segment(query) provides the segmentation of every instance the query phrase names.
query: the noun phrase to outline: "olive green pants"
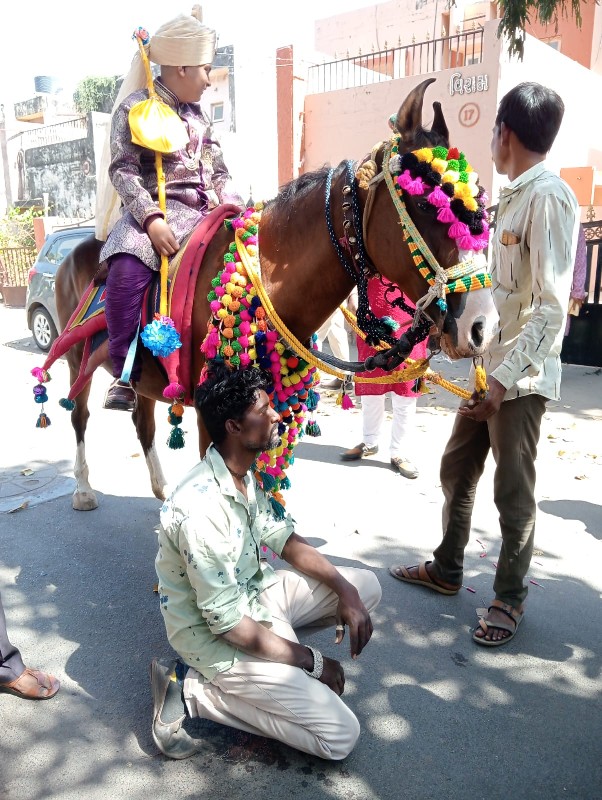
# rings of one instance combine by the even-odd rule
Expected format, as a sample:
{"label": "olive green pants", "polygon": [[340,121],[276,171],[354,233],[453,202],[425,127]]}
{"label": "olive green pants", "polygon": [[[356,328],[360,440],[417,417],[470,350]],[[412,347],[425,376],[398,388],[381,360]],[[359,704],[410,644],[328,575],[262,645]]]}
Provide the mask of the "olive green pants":
{"label": "olive green pants", "polygon": [[529,593],[525,581],[532,555],[535,528],[536,504],[534,493],[536,478],[535,461],[542,417],[545,410],[546,398],[533,394],[503,402],[499,411],[485,422],[479,423],[457,415],[452,433],[442,458],[440,476],[445,500],[443,510],[443,540],[434,553],[434,573],[442,580],[454,584],[462,583],[464,551],[469,541],[472,511],[478,482],[483,472],[490,448],[496,464],[494,482],[494,500],[499,514],[502,542],[494,584],[495,598],[518,608]]}

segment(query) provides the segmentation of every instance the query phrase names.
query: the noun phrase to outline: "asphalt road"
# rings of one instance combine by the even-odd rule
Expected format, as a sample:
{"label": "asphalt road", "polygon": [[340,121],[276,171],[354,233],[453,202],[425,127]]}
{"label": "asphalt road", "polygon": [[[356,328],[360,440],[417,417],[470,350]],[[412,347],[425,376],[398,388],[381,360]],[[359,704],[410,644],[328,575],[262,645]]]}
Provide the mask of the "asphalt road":
{"label": "asphalt road", "polygon": [[[148,674],[150,658],[169,654],[153,584],[159,502],[152,496],[143,458],[128,415],[100,409],[110,376],[98,374],[92,393],[87,453],[92,484],[99,491],[100,507],[91,513],[71,510],[73,439],[68,416],[56,403],[68,387],[66,365],[56,364],[49,387],[51,428],[36,430],[30,369],[44,361],[25,330],[23,311],[0,306],[0,433],[0,585],[10,634],[29,664],[53,671],[62,681],[61,693],[47,703],[31,703],[0,695],[0,799],[5,800],[191,800],[195,798],[298,798],[504,800],[510,797],[585,800],[602,797],[601,477],[602,374],[592,368],[567,367],[562,402],[551,404],[545,416],[538,463],[539,516],[526,617],[515,640],[497,651],[477,647],[470,638],[476,607],[488,604],[499,541],[497,515],[492,499],[492,464],[488,465],[480,486],[466,558],[465,588],[451,599],[393,581],[386,568],[393,563],[412,563],[429,556],[440,535],[439,459],[451,428],[456,400],[441,392],[421,398],[412,457],[421,470],[418,480],[407,481],[389,470],[386,443],[378,456],[358,464],[342,465],[338,454],[361,439],[359,411],[342,412],[327,395],[319,419],[323,437],[300,443],[288,503],[299,530],[339,564],[367,566],[375,571],[383,585],[383,600],[376,612],[374,640],[356,663],[350,660],[345,644],[335,652],[334,631],[308,632],[302,639],[343,660],[347,676],[346,699],[361,720],[362,734],[355,752],[342,763],[326,763],[269,741],[200,721],[190,727],[204,743],[199,755],[180,763],[158,754],[150,733],[151,704]],[[168,428],[163,407],[157,412],[160,452],[171,483],[196,461],[193,413],[184,416],[189,441],[184,451],[170,452],[164,444]],[[467,366],[440,363],[444,373],[466,386]]]}

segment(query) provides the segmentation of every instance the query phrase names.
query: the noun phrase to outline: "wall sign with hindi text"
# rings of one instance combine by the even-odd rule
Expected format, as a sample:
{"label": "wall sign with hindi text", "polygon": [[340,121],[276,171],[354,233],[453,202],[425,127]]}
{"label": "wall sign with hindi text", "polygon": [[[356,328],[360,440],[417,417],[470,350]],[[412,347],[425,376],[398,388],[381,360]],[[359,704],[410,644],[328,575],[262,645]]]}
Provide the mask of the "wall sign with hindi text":
{"label": "wall sign with hindi text", "polygon": [[488,83],[489,76],[487,74],[465,77],[460,73],[456,72],[451,75],[450,79],[449,90],[450,96],[457,94],[469,94],[488,91],[489,86]]}

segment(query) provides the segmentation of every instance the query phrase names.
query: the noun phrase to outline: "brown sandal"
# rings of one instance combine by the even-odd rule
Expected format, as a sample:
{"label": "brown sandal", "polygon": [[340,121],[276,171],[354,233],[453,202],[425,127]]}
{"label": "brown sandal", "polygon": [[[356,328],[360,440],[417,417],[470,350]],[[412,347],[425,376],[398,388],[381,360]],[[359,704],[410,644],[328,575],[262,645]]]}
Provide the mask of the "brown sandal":
{"label": "brown sandal", "polygon": [[[60,687],[60,681],[48,673],[28,668],[25,668],[24,672],[16,679],[8,683],[0,683],[0,693],[8,693],[24,699],[39,700],[44,700],[49,699],[57,693]],[[37,685],[32,685],[28,678],[33,678]]]}
{"label": "brown sandal", "polygon": [[[475,631],[472,637],[477,644],[489,647],[501,646],[509,642],[516,634],[524,616],[524,613],[513,607],[498,600],[494,600],[488,609],[482,608],[477,608],[476,611],[479,621],[477,628],[479,628],[484,632],[484,636],[477,636]],[[493,608],[507,615],[509,622],[500,621],[496,622],[488,621],[484,618]],[[489,640],[485,638],[489,628],[508,631],[509,635],[497,640]]]}
{"label": "brown sandal", "polygon": [[[420,564],[408,567],[402,566],[394,567],[390,567],[389,571],[392,576],[398,580],[413,584],[424,586],[437,592],[446,595],[456,595],[459,591],[461,587],[453,587],[452,583],[445,586],[433,580],[426,569],[426,565],[433,562],[428,561]],[[409,570],[418,568],[418,577],[415,578],[410,575]]]}

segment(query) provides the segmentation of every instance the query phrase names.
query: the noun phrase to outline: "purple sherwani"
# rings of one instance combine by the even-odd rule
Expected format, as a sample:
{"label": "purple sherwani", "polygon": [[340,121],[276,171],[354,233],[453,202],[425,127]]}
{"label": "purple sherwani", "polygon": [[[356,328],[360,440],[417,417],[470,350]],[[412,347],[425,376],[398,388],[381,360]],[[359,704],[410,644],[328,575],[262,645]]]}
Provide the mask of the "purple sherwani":
{"label": "purple sherwani", "polygon": [[[109,332],[109,350],[113,363],[113,375],[120,377],[128,347],[136,332],[144,291],[152,279],[152,272],[160,269],[160,258],[144,228],[145,222],[161,213],[158,206],[157,183],[154,152],[132,143],[128,117],[131,106],[149,97],[147,91],[139,91],[128,96],[114,113],[111,130],[111,163],[109,169],[111,180],[123,203],[122,216],[111,232],[100,254],[101,261],[109,260],[106,312]],[[210,123],[198,104],[180,104],[176,96],[159,81],[155,80],[155,88],[160,98],[174,109],[188,128],[189,142],[186,148],[175,153],[163,155],[163,167],[166,183],[167,220],[179,244],[187,237],[208,212],[220,204],[227,203],[244,206],[243,200],[234,189],[218,142],[214,139]],[[139,367],[137,363],[131,377],[136,381],[139,376]]]}

